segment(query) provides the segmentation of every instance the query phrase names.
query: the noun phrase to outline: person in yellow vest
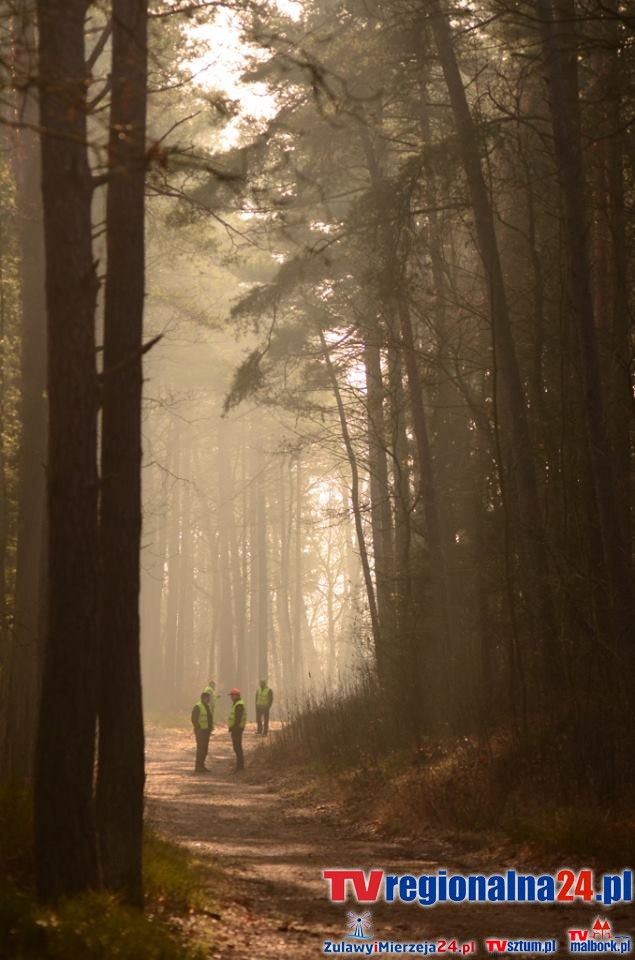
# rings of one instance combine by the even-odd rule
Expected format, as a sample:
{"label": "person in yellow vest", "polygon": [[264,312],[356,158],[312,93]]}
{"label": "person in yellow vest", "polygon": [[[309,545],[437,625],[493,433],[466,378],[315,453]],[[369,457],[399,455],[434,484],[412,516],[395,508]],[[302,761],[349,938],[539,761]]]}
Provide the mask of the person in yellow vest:
{"label": "person in yellow vest", "polygon": [[194,705],[191,716],[191,720],[196,741],[196,753],[195,772],[205,772],[209,769],[204,765],[208,754],[209,741],[213,726],[213,718],[209,706],[210,700],[210,696],[208,692],[204,691],[201,695],[200,700]]}
{"label": "person in yellow vest", "polygon": [[268,687],[265,679],[261,679],[255,697],[257,728],[257,734],[268,735],[269,717],[270,709],[273,702],[273,691]]}
{"label": "person in yellow vest", "polygon": [[214,719],[216,703],[220,698],[220,694],[217,693],[216,689],[216,685],[213,680],[209,680],[208,686],[205,687],[205,692],[209,694],[210,699],[209,703],[209,707],[212,717],[211,731],[214,732]]}
{"label": "person in yellow vest", "polygon": [[242,739],[243,733],[247,720],[247,714],[245,704],[238,688],[233,688],[229,694],[232,700],[232,705],[228,719],[228,726],[232,739],[232,743],[236,758],[236,766],[235,770],[239,771],[244,769],[244,759],[242,745]]}

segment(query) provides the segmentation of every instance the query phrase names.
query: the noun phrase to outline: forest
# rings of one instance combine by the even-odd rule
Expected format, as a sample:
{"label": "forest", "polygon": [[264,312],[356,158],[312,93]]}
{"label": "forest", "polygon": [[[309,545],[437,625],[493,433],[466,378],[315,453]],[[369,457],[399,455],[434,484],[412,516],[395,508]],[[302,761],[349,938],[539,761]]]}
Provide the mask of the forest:
{"label": "forest", "polygon": [[[196,887],[197,866],[182,859],[187,836],[159,829],[149,765],[192,747],[189,711],[212,678],[219,693],[211,757],[224,732],[230,689],[242,690],[247,707],[246,745],[252,750],[253,696],[262,677],[275,692],[272,736],[249,753],[246,784],[276,770],[300,783],[372,776],[380,799],[400,783],[413,824],[480,835],[496,826],[517,841],[622,868],[635,851],[633,747],[635,728],[634,531],[635,15],[623,0],[0,0],[0,832],[0,874],[10,893],[0,903],[0,957],[178,959],[190,949],[156,933],[168,894],[153,874],[157,856]],[[139,946],[93,947],[79,937],[80,913],[109,915]]]}

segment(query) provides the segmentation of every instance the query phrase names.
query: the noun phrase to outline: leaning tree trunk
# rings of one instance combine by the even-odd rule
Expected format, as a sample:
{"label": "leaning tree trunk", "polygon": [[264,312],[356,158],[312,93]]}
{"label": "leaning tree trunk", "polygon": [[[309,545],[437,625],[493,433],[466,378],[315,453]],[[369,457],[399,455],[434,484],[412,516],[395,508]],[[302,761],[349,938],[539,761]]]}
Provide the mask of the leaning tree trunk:
{"label": "leaning tree trunk", "polygon": [[40,47],[40,100],[48,337],[49,452],[47,480],[48,532],[48,619],[36,752],[35,789],[35,866],[38,895],[47,901],[94,886],[97,881],[93,796],[98,618],[97,395],[94,322],[98,283],[93,259],[91,214],[92,180],[87,157],[86,98],[89,84],[84,57],[84,24],[88,0],[37,0]]}
{"label": "leaning tree trunk", "polygon": [[366,542],[364,535],[360,498],[359,472],[355,450],[348,426],[346,413],[337,376],[323,330],[319,328],[319,335],[321,347],[337,406],[341,430],[351,472],[351,486],[350,495],[356,534],[363,574],[369,611],[377,671],[381,681],[385,684],[389,682],[390,673],[385,641],[382,635],[378,612],[376,597]]}
{"label": "leaning tree trunk", "polygon": [[112,74],[107,211],[107,272],[105,301],[102,444],[101,540],[103,571],[103,597],[101,667],[99,706],[99,767],[97,785],[99,844],[104,883],[134,905],[143,903],[141,867],[144,770],[144,745],[139,646],[139,559],[141,528],[141,454],[142,344],[144,289],[144,204],[147,55],[147,0],[113,0]]}

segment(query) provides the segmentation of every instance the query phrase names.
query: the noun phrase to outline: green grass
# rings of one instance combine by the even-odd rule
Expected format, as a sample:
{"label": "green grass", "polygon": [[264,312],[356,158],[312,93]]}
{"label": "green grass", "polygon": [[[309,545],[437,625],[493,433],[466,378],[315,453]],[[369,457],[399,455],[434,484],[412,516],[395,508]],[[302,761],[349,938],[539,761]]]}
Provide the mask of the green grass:
{"label": "green grass", "polygon": [[40,906],[34,897],[32,801],[28,790],[2,787],[0,791],[0,960],[127,960],[201,960],[203,955],[197,947],[187,945],[172,934],[163,919],[209,911],[210,877],[217,889],[222,881],[215,865],[198,862],[183,848],[147,829],[144,838],[144,880],[147,913],[123,906],[114,896],[104,892],[91,892],[61,902],[53,908]]}
{"label": "green grass", "polygon": [[33,842],[32,806],[30,793],[26,788],[0,784],[0,877],[9,877],[19,879],[26,883],[33,872],[33,860],[32,856]]}
{"label": "green grass", "polygon": [[61,902],[55,909],[39,907],[24,893],[8,885],[0,895],[0,957],[15,960],[122,960],[202,960],[202,952],[189,948],[174,938],[166,926],[151,919],[139,911],[124,907],[113,896],[98,892],[93,892]]}
{"label": "green grass", "polygon": [[148,903],[158,909],[166,909],[171,912],[203,911],[209,909],[209,886],[213,876],[215,889],[223,882],[218,869],[213,863],[204,863],[193,858],[186,849],[146,829],[144,840],[144,883],[146,896]]}
{"label": "green grass", "polygon": [[[144,873],[147,913],[123,906],[115,897],[104,892],[91,892],[63,901],[54,908],[38,906],[29,885],[14,879],[3,883],[0,894],[0,960],[119,960],[202,960],[201,951],[175,938],[160,917],[201,912],[208,909],[210,867],[194,860],[186,850],[148,830],[144,842]],[[8,862],[14,862],[20,848],[11,843]],[[25,824],[24,818],[19,816],[18,821]]]}

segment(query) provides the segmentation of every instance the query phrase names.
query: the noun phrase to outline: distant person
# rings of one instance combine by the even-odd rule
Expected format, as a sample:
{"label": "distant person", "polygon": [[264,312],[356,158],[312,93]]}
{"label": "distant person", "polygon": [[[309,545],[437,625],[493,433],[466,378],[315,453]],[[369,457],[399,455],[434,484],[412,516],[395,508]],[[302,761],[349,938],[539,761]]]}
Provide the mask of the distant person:
{"label": "distant person", "polygon": [[205,761],[208,755],[209,741],[213,726],[213,717],[210,708],[210,695],[207,691],[203,691],[200,699],[195,705],[192,710],[191,719],[196,741],[196,753],[195,772],[205,772],[209,769],[205,766]]}
{"label": "distant person", "polygon": [[215,681],[209,680],[208,686],[205,688],[205,692],[209,694],[210,698],[209,706],[212,717],[211,731],[214,732],[214,723],[215,709],[217,702],[221,696],[217,693]]}
{"label": "distant person", "polygon": [[268,735],[269,717],[270,710],[273,702],[273,693],[272,689],[268,687],[265,679],[261,679],[255,697],[257,728],[257,734]]}
{"label": "distant person", "polygon": [[232,700],[232,707],[228,719],[228,728],[231,734],[233,747],[236,757],[236,766],[235,770],[239,771],[244,769],[244,759],[242,745],[242,739],[243,733],[247,720],[247,714],[245,704],[238,688],[233,688],[229,694]]}

